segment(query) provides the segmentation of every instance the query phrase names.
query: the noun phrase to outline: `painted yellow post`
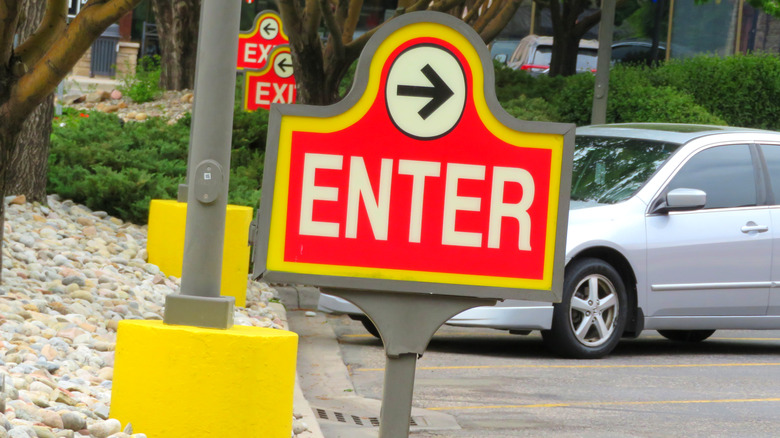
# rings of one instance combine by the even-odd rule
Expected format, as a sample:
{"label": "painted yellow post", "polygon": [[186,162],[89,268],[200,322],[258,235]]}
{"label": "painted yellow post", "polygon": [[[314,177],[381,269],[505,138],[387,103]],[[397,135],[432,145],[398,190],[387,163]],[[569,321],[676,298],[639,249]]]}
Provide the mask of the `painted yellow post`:
{"label": "painted yellow post", "polygon": [[[150,206],[147,243],[148,261],[160,267],[165,274],[181,277],[182,271],[187,204],[172,200],[152,200]],[[221,295],[235,297],[236,306],[244,307],[246,303],[246,285],[249,271],[250,249],[248,242],[249,225],[252,219],[253,211],[250,207],[227,205],[222,267]]]}
{"label": "painted yellow post", "polygon": [[226,330],[164,324],[160,321],[126,321],[119,324],[110,415],[125,424],[132,423],[134,430],[151,438],[185,437],[190,438],[239,437],[286,438],[291,437],[294,378],[296,366],[297,334],[287,331],[256,327],[234,326]]}

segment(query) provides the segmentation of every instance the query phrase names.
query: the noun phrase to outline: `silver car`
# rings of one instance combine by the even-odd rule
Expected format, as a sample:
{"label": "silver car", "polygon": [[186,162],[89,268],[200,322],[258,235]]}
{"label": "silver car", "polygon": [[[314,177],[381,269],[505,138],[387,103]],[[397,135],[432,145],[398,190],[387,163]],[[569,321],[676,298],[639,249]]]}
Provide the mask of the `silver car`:
{"label": "silver car", "polygon": [[[717,329],[780,329],[780,133],[740,128],[709,126],[658,124],[622,124],[578,128],[574,159],[563,300],[557,304],[506,300],[493,307],[480,307],[462,312],[447,322],[451,325],[495,328],[521,334],[540,329],[546,346],[562,356],[578,358],[600,358],[612,351],[622,336],[638,336],[642,330],[651,329],[672,340],[693,342],[705,340]],[[321,295],[320,309],[350,314],[375,331],[370,321],[348,302],[329,295]]]}

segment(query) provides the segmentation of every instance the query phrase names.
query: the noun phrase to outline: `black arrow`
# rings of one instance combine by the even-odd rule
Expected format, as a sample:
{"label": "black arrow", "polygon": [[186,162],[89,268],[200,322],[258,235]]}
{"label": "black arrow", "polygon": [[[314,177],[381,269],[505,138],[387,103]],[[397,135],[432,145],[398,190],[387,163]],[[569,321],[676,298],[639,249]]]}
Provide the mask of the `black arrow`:
{"label": "black arrow", "polygon": [[430,101],[417,113],[425,120],[450,98],[454,93],[428,63],[421,71],[432,85],[431,87],[423,86],[397,85],[397,94],[400,96],[423,97],[430,97]]}
{"label": "black arrow", "polygon": [[279,61],[277,62],[277,66],[282,69],[283,72],[286,73],[286,67],[293,67],[293,65],[284,61],[286,61],[286,57],[280,57]]}
{"label": "black arrow", "polygon": [[268,22],[263,28],[266,34],[269,34],[276,29],[273,27],[271,22]]}

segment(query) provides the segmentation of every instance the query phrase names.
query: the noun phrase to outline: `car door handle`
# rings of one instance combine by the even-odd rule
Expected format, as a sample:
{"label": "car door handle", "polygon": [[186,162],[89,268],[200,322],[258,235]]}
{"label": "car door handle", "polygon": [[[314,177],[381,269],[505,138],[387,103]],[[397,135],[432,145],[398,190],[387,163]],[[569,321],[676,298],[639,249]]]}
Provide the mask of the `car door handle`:
{"label": "car door handle", "polygon": [[744,226],[741,227],[741,231],[744,233],[757,232],[761,233],[763,232],[767,232],[769,229],[769,227],[765,225],[757,225],[753,223],[749,223]]}

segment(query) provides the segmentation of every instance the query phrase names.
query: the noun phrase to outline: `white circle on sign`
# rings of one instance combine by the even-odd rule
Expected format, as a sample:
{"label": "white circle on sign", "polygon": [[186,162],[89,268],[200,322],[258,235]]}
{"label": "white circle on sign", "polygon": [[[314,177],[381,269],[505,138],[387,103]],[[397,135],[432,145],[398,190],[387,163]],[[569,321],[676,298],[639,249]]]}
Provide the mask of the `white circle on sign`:
{"label": "white circle on sign", "polygon": [[263,38],[267,40],[272,40],[278,35],[279,31],[279,24],[275,19],[271,17],[267,17],[261,21],[260,26],[260,33]]}
{"label": "white circle on sign", "polygon": [[461,64],[452,52],[441,46],[426,43],[413,46],[403,51],[393,62],[389,70],[385,92],[388,112],[395,126],[410,137],[423,140],[431,140],[447,134],[458,124],[465,108],[467,89],[465,74]]}
{"label": "white circle on sign", "polygon": [[293,75],[293,66],[292,61],[291,54],[286,52],[282,52],[277,55],[274,60],[274,66],[273,64],[274,71],[278,77],[283,78],[287,78]]}

